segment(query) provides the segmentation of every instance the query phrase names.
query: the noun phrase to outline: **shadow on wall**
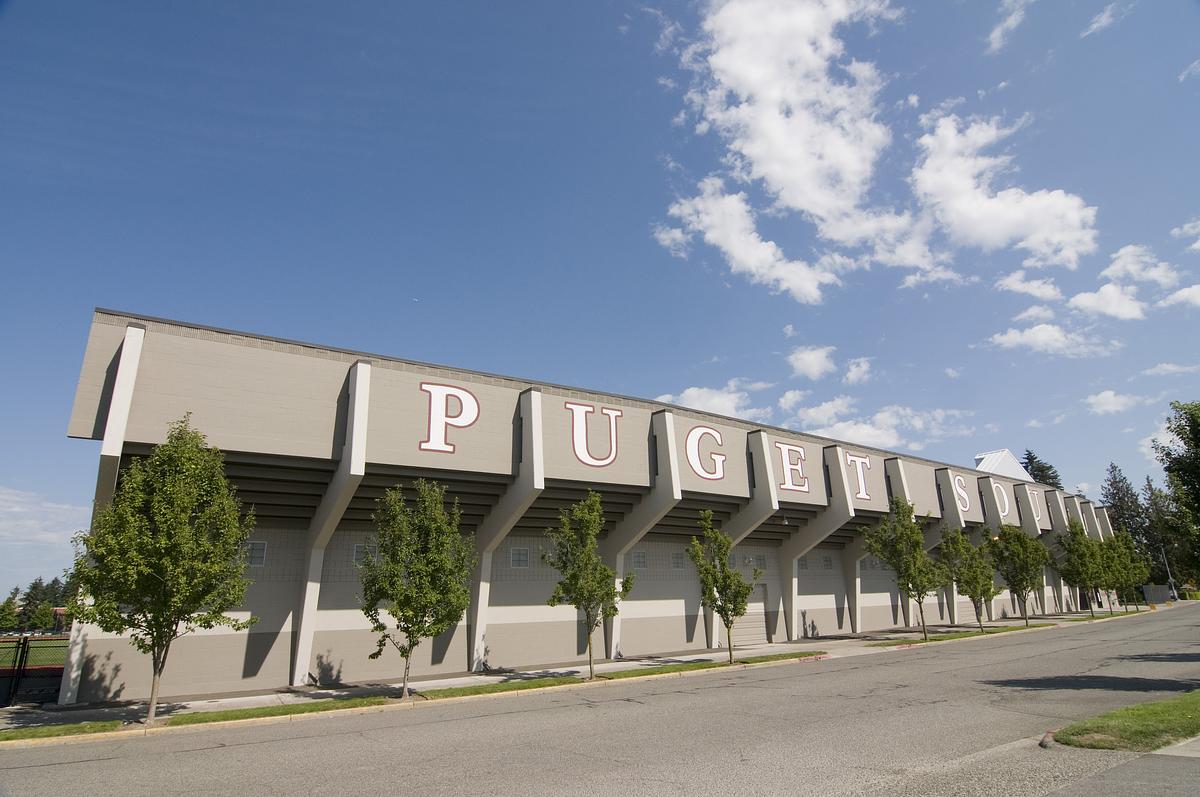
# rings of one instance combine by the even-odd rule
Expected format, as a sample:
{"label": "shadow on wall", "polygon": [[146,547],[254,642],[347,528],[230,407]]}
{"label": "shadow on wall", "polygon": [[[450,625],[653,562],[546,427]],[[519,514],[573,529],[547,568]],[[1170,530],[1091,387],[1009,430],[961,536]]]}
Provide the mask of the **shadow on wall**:
{"label": "shadow on wall", "polygon": [[1185,692],[1200,688],[1200,680],[1086,675],[1058,676],[989,680],[984,680],[979,682],[987,685],[1034,690],[1078,690],[1087,689],[1143,693],[1144,692]]}
{"label": "shadow on wall", "polygon": [[805,638],[817,638],[821,636],[817,625],[814,619],[809,618],[808,611],[802,609],[800,613],[801,617],[801,636]]}
{"label": "shadow on wall", "polygon": [[79,694],[78,699],[82,702],[108,702],[120,700],[125,690],[125,682],[119,681],[122,665],[112,663],[113,652],[109,651],[101,657],[96,654],[85,654],[81,674]]}
{"label": "shadow on wall", "polygon": [[316,657],[316,672],[313,674],[318,685],[323,686],[342,686],[342,668],[340,659],[336,665],[333,662],[331,650],[326,649],[325,653],[318,653]]}

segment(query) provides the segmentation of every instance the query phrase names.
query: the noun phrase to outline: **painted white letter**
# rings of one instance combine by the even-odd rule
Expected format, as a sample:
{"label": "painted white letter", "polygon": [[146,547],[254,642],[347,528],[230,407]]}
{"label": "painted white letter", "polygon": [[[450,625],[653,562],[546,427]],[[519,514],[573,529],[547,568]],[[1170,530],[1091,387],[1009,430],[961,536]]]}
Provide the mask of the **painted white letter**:
{"label": "painted white letter", "polygon": [[966,487],[966,483],[963,475],[955,475],[953,479],[953,487],[956,497],[956,502],[963,513],[970,511],[970,497]]}
{"label": "painted white letter", "polygon": [[862,500],[870,500],[871,498],[867,491],[865,471],[871,469],[869,458],[862,456],[854,455],[846,452],[846,463],[854,466],[856,471],[858,487],[855,497]]}
{"label": "painted white letter", "polygon": [[1041,491],[1029,490],[1034,518],[1036,521],[1040,522],[1042,518],[1042,512],[1040,506],[1040,500],[1042,495]]}
{"label": "painted white letter", "polygon": [[1009,501],[1003,487],[999,483],[993,482],[993,489],[998,502],[1003,501],[1003,506],[999,508],[999,513],[1001,518],[1004,518],[1008,516],[1010,509]]}
{"label": "painted white letter", "polygon": [[615,461],[618,453],[617,419],[624,414],[621,410],[602,407],[599,412],[608,417],[609,435],[609,453],[605,458],[599,459],[591,456],[588,445],[587,416],[595,410],[594,405],[568,402],[564,402],[564,406],[572,413],[572,442],[574,454],[583,464],[594,467],[604,467]]}
{"label": "painted white letter", "polygon": [[717,445],[723,445],[723,440],[720,432],[713,428],[702,426],[693,427],[688,433],[685,442],[686,457],[690,466],[699,477],[710,480],[721,480],[724,475],[724,462],[727,458],[724,454],[714,453],[710,455],[713,462],[713,470],[709,471],[704,468],[700,455],[700,442],[703,437],[708,436],[713,438]]}
{"label": "painted white letter", "polygon": [[[465,389],[444,385],[422,382],[419,389],[429,394],[429,418],[427,439],[419,443],[419,450],[448,453],[454,453],[455,445],[447,442],[448,427],[465,428],[473,424],[479,417],[479,403],[475,396]],[[459,405],[458,412],[452,415],[450,411],[450,398],[456,399]]]}
{"label": "painted white letter", "polygon": [[783,475],[783,482],[779,485],[779,489],[802,492],[809,492],[809,482],[803,471],[803,465],[806,459],[804,447],[777,442],[773,443],[780,453]]}

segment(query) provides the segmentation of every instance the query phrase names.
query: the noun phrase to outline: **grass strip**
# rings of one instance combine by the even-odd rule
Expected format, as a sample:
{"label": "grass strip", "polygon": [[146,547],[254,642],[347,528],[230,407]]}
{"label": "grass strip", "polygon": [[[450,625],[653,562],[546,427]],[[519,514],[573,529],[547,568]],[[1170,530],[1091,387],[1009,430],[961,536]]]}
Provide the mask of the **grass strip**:
{"label": "grass strip", "polygon": [[1057,742],[1077,747],[1147,752],[1200,735],[1200,689],[1173,698],[1126,707],[1078,722],[1054,733]]}
{"label": "grass strip", "polygon": [[[601,677],[607,679],[620,679],[687,671],[711,669],[730,666],[727,661],[698,660],[700,661],[679,662],[663,665],[643,667],[604,673]],[[746,657],[735,660],[735,664],[753,664],[796,659],[825,655],[825,651],[801,651]]]}
{"label": "grass strip", "polygon": [[516,680],[459,687],[452,687],[418,692],[420,696],[432,700],[466,696],[517,691],[574,683],[579,683],[584,680],[576,676],[548,676],[546,677]]}
{"label": "grass strip", "polygon": [[304,703],[264,706],[204,712],[193,712],[173,715],[168,718],[166,726],[180,726],[263,717],[271,717],[313,713],[343,709],[383,705],[392,701],[382,695],[351,698],[316,700]]}
{"label": "grass strip", "polygon": [[40,726],[0,730],[0,741],[7,741],[80,735],[112,731],[119,729],[123,723],[119,719],[109,721],[95,721],[78,723]]}
{"label": "grass strip", "polygon": [[1028,626],[1018,625],[988,628],[983,631],[978,630],[938,633],[927,640],[922,638],[889,640],[867,643],[871,647],[891,647],[920,644],[983,636],[1014,631],[1020,631],[1029,629],[1049,627],[1053,625],[1048,623],[1033,623]]}
{"label": "grass strip", "polygon": [[1104,612],[1097,613],[1095,617],[1088,615],[1077,617],[1067,618],[1067,622],[1084,622],[1104,619],[1110,617],[1120,617],[1128,615],[1141,614],[1148,613],[1145,611],[1124,610],[1126,611],[1116,612],[1111,614]]}
{"label": "grass strip", "polygon": [[826,651],[811,650],[809,651],[801,651],[762,655],[742,658],[737,660],[737,664],[753,664],[795,659],[802,659],[826,655]]}

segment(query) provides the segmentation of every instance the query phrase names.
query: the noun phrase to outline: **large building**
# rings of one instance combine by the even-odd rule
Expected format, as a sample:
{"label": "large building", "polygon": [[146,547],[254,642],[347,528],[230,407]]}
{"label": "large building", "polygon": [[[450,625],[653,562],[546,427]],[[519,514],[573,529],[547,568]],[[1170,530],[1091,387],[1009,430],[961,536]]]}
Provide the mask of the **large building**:
{"label": "large building", "polygon": [[[701,610],[695,570],[684,551],[702,509],[711,509],[720,528],[733,537],[738,567],[764,571],[747,615],[735,628],[735,645],[864,631],[908,624],[912,608],[899,598],[891,573],[864,550],[863,529],[887,512],[890,496],[904,496],[927,521],[927,545],[935,547],[943,524],[979,535],[1008,523],[1034,536],[1063,532],[1073,518],[1099,539],[1111,533],[1105,511],[1080,497],[1025,479],[1008,454],[988,455],[971,469],[649,401],[98,309],[94,314],[69,427],[69,436],[102,441],[96,505],[110,501],[121,467],[164,439],[170,423],[186,414],[224,453],[228,475],[258,520],[247,555],[250,586],[238,616],[259,618],[249,632],[217,629],[189,634],[175,643],[161,689],[166,696],[262,690],[309,683],[399,679],[403,664],[397,655],[368,659],[376,644],[359,604],[357,563],[371,554],[371,512],[385,489],[423,477],[439,480],[461,504],[464,530],[474,533],[479,557],[470,610],[455,629],[419,647],[413,665],[416,677],[484,669],[579,662],[587,653],[573,607],[546,605],[557,574],[542,562],[546,528],[591,488],[602,494],[607,523],[600,551],[619,573],[635,573],[636,587],[603,633],[603,650],[611,657],[678,652],[724,646],[723,629]],[[142,697],[149,689],[150,664],[124,638],[76,623],[60,703]],[[941,623],[974,617],[970,604],[949,592],[927,601],[926,614]],[[1034,611],[1073,608],[1069,591],[1049,568],[1045,587],[1035,597]],[[988,608],[997,618],[1020,612],[1006,594]]]}

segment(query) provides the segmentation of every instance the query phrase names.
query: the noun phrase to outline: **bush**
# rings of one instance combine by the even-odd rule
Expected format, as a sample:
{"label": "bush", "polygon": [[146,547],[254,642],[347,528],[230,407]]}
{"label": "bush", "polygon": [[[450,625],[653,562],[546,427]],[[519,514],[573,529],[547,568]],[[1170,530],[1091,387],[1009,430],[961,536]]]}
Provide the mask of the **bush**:
{"label": "bush", "polygon": [[1180,600],[1196,600],[1200,601],[1200,591],[1181,591],[1180,594]]}

